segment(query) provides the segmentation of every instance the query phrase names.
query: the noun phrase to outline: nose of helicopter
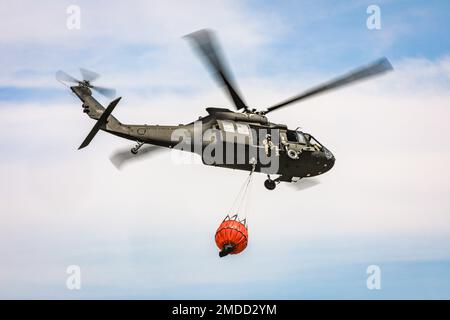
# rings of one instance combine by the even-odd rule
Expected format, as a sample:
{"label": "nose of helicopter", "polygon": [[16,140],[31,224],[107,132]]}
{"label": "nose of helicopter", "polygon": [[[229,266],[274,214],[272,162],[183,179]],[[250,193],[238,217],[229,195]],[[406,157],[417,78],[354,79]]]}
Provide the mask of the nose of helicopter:
{"label": "nose of helicopter", "polygon": [[327,169],[323,171],[328,171],[334,166],[335,162],[335,158],[333,154],[327,149],[324,146],[323,148],[323,152],[325,160],[324,167]]}
{"label": "nose of helicopter", "polygon": [[323,146],[321,151],[316,151],[311,153],[312,159],[312,163],[311,172],[307,172],[309,173],[305,176],[313,176],[320,175],[326,172],[327,172],[334,166],[335,162],[335,158],[331,152]]}
{"label": "nose of helicopter", "polygon": [[328,171],[333,167],[335,162],[335,158],[333,154],[327,149],[324,146],[322,152],[316,154],[317,159],[316,166],[318,166],[317,171],[318,169],[318,174],[321,174]]}

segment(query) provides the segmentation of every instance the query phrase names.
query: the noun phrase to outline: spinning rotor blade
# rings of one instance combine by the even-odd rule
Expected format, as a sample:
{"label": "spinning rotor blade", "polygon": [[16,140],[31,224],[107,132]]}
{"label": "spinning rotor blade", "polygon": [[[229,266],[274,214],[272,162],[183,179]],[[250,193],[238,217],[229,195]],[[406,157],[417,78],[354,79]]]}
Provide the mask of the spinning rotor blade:
{"label": "spinning rotor blade", "polygon": [[90,82],[92,82],[99,78],[100,76],[99,74],[89,70],[82,68],[80,68],[80,72],[82,76],[83,80]]}
{"label": "spinning rotor blade", "polygon": [[225,59],[220,55],[218,42],[215,37],[213,32],[209,30],[203,29],[187,35],[185,37],[191,41],[202,59],[205,63],[212,71],[218,82],[226,87],[229,95],[233,101],[237,110],[244,109],[248,108],[238,92],[236,84],[232,81],[229,70],[226,68]]}
{"label": "spinning rotor blade", "polygon": [[63,71],[57,71],[55,75],[57,80],[61,82],[69,82],[73,83],[90,88],[105,96],[109,98],[114,98],[116,94],[116,90],[111,88],[101,87],[97,86],[93,86],[90,82],[95,80],[100,77],[100,75],[92,71],[86,69],[80,68],[81,73],[83,78],[83,82],[71,76]]}
{"label": "spinning rotor blade", "polygon": [[119,170],[126,164],[130,161],[134,161],[136,160],[143,159],[153,154],[155,154],[165,150],[164,148],[158,146],[152,145],[143,145],[139,150],[137,154],[133,154],[130,152],[130,148],[124,149],[117,151],[110,156],[110,160],[117,169]]}
{"label": "spinning rotor blade", "polygon": [[110,98],[114,98],[116,94],[116,90],[111,88],[101,87],[96,86],[92,86],[92,89],[96,91],[106,97]]}
{"label": "spinning rotor blade", "polygon": [[302,179],[296,182],[288,183],[287,186],[294,190],[301,191],[307,189],[308,189],[317,185],[320,184],[320,181],[313,178],[309,178],[307,179]]}
{"label": "spinning rotor blade", "polygon": [[80,81],[64,72],[60,70],[56,72],[55,76],[58,81],[64,82],[68,82],[79,83]]}
{"label": "spinning rotor blade", "polygon": [[381,74],[388,71],[393,70],[392,66],[387,58],[383,58],[376,61],[369,65],[360,68],[346,74],[340,77],[306,91],[299,95],[275,105],[268,108],[265,112],[266,113],[270,112],[290,104],[301,100],[324,92],[330,90],[338,88],[349,84],[358,81],[377,75]]}

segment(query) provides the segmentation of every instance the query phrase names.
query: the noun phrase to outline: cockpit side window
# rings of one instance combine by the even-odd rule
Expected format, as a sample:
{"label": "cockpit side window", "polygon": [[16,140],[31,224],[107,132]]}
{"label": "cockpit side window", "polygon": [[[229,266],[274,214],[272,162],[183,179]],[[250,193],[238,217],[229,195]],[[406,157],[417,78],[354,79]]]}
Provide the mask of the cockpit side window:
{"label": "cockpit side window", "polygon": [[298,139],[297,132],[292,130],[287,130],[286,134],[287,138],[288,141],[291,142],[298,142]]}

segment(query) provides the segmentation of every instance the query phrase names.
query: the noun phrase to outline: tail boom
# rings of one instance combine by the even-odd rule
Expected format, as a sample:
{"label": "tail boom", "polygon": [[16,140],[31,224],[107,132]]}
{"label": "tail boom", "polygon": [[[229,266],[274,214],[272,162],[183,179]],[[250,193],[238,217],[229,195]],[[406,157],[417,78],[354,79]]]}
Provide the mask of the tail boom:
{"label": "tail boom", "polygon": [[141,125],[132,125],[122,124],[111,114],[114,109],[121,98],[116,99],[110,103],[106,109],[93,97],[90,89],[83,86],[74,86],[70,88],[83,103],[84,112],[91,118],[97,120],[95,125],[78,149],[86,147],[93,139],[100,129],[117,136],[130,140],[166,147],[174,147],[178,142],[172,140],[172,132],[180,128],[180,126]]}

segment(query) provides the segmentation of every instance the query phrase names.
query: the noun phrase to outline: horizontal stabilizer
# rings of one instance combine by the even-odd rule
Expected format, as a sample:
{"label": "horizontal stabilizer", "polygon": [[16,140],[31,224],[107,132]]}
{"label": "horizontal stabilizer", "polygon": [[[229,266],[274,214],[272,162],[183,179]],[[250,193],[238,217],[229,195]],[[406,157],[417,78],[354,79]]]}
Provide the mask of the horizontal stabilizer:
{"label": "horizontal stabilizer", "polygon": [[120,100],[122,98],[120,97],[112,101],[102,114],[88,135],[79,147],[78,149],[81,149],[87,146],[92,140],[100,129],[102,125],[106,123],[109,116],[112,112]]}

